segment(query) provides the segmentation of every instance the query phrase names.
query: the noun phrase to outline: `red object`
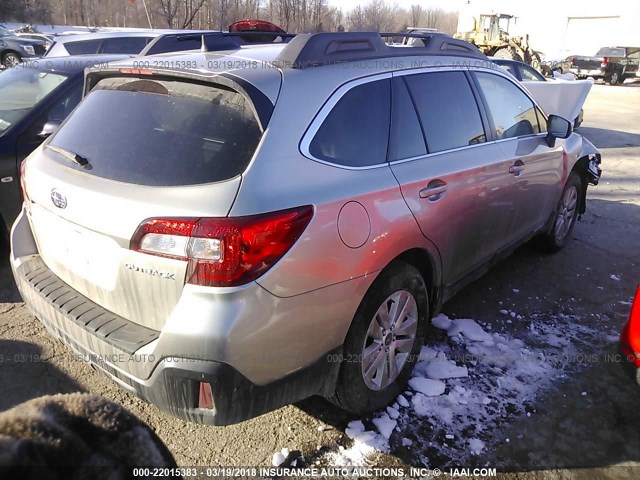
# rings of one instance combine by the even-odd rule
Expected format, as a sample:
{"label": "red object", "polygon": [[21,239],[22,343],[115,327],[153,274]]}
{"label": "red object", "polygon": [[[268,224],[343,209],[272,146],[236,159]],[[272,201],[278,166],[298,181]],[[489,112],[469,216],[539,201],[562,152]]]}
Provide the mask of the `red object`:
{"label": "red object", "polygon": [[[196,285],[225,287],[242,285],[254,280],[266,272],[281,259],[299,238],[309,223],[313,215],[313,207],[305,206],[287,210],[252,216],[232,218],[200,218],[154,219],[143,222],[138,228],[131,241],[131,249],[143,253],[188,261],[187,276],[187,283]],[[220,261],[201,260],[191,257],[188,248],[186,257],[175,256],[142,250],[140,246],[144,236],[149,233],[221,240],[222,257]]]}
{"label": "red object", "polygon": [[270,22],[261,20],[256,20],[245,19],[236,22],[229,26],[229,32],[265,32],[286,33],[286,31],[274,24]]}
{"label": "red object", "polygon": [[150,70],[142,69],[122,68],[118,71],[123,74],[140,75],[154,75],[154,72]]}
{"label": "red object", "polygon": [[609,57],[604,57],[602,63],[601,62],[601,67],[606,67],[608,64],[610,60]]}
{"label": "red object", "polygon": [[629,361],[633,362],[636,367],[640,369],[640,284],[636,291],[635,297],[631,309],[630,316],[621,333],[620,340],[622,353],[626,356]]}
{"label": "red object", "polygon": [[213,410],[215,407],[213,400],[213,395],[211,387],[209,383],[204,382],[200,382],[199,387],[199,408]]}

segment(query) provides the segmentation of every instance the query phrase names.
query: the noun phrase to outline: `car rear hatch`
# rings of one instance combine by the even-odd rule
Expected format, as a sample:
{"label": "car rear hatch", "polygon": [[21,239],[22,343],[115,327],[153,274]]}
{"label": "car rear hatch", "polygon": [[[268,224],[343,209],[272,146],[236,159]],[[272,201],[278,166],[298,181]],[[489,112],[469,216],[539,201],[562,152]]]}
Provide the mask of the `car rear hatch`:
{"label": "car rear hatch", "polygon": [[106,309],[126,319],[159,331],[180,298],[187,277],[188,261],[162,254],[166,248],[180,249],[180,239],[172,245],[152,243],[160,237],[150,236],[152,255],[132,243],[136,232],[152,218],[190,219],[227,217],[240,186],[241,176],[255,153],[263,133],[249,96],[226,85],[167,77],[134,75],[102,78],[55,135],[26,162],[24,172],[29,217],[42,259],[57,276],[80,293]]}

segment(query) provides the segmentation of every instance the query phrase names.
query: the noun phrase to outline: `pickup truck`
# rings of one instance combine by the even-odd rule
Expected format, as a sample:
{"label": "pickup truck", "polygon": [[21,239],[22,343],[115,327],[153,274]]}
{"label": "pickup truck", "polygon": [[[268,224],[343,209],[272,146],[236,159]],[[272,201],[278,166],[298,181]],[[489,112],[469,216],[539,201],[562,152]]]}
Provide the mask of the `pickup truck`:
{"label": "pickup truck", "polygon": [[640,47],[603,47],[593,57],[585,56],[573,56],[566,59],[570,62],[569,71],[573,73],[579,78],[593,77],[595,79],[602,79],[607,83],[613,85],[623,83],[625,79],[635,77],[638,72],[640,61]]}

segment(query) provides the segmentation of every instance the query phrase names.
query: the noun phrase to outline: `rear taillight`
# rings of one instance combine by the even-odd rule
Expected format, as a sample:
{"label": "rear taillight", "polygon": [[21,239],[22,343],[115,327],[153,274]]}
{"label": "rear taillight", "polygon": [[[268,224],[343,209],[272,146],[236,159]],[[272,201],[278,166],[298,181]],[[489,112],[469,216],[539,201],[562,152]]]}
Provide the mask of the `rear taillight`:
{"label": "rear taillight", "polygon": [[602,62],[601,63],[601,67],[605,67],[609,64],[610,60],[609,57],[604,57]]}
{"label": "rear taillight", "polygon": [[29,201],[29,199],[26,187],[26,159],[21,162],[20,167],[20,182],[23,198],[25,201]]}
{"label": "rear taillight", "polygon": [[279,261],[300,237],[313,216],[313,207],[305,206],[298,208],[253,216],[232,218],[193,218],[153,219],[143,222],[138,228],[131,241],[132,250],[163,257],[188,261],[186,283],[204,286],[235,286],[244,284],[254,280],[263,274]]}

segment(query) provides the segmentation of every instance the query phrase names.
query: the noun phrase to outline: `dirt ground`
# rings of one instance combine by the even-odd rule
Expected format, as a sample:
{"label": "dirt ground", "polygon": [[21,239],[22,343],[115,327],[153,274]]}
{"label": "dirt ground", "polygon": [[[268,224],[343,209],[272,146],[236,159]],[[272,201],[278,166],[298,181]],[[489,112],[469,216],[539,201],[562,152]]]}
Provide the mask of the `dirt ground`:
{"label": "dirt ground", "polygon": [[[640,477],[640,411],[637,407],[640,389],[606,353],[615,353],[614,338],[628,316],[630,299],[640,278],[640,82],[617,87],[595,85],[586,103],[584,125],[578,130],[602,150],[604,174],[600,185],[589,190],[587,212],[574,230],[572,242],[562,251],[549,257],[526,245],[478,281],[469,286],[443,308],[451,318],[481,318],[486,322],[501,322],[500,309],[517,309],[522,315],[559,314],[575,316],[599,334],[575,341],[579,351],[597,358],[588,362],[577,360],[570,373],[550,389],[541,392],[534,405],[539,414],[532,418],[517,413],[505,416],[491,446],[478,463],[511,471],[500,475],[512,479],[623,479]],[[350,446],[343,429],[352,418],[319,399],[312,399],[234,426],[218,428],[189,424],[162,414],[156,408],[128,394],[86,364],[77,360],[65,346],[51,338],[29,313],[21,301],[5,261],[0,271],[0,411],[32,398],[47,394],[82,391],[100,394],[127,407],[157,432],[182,466],[269,466],[274,453],[284,447],[301,452],[310,464],[341,445]],[[372,460],[378,465],[419,465],[410,448],[392,448],[390,454],[381,455]],[[447,472],[456,459],[431,460],[429,468],[441,467]],[[512,324],[514,335],[523,327],[516,322]]]}

